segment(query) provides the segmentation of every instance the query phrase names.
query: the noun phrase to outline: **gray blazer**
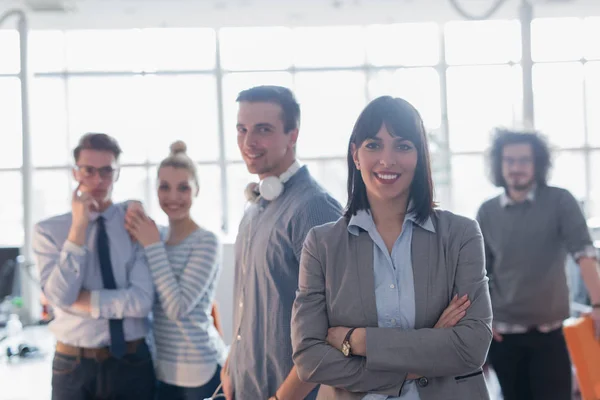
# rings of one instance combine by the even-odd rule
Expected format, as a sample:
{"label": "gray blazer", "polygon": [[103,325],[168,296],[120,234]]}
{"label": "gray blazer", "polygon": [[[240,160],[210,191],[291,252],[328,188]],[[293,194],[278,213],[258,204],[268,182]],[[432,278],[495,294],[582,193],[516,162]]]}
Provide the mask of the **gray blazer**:
{"label": "gray blazer", "polygon": [[[413,233],[412,252],[416,310],[415,329],[378,328],[373,267],[373,243],[367,232],[361,231],[358,237],[347,232],[348,221],[344,218],[332,223],[313,228],[305,241],[300,264],[299,287],[292,314],[292,334],[293,358],[301,380],[321,384],[318,400],[332,399],[357,400],[370,393],[398,396],[408,373],[418,374],[417,386],[421,400],[471,400],[490,399],[481,368],[484,363],[492,338],[491,324],[492,314],[484,258],[483,238],[477,222],[445,211],[435,210],[431,217],[437,233],[432,233],[415,224]],[[335,326],[366,327],[366,357],[354,356],[348,358],[325,341],[328,329]],[[461,321],[454,328],[432,329],[449,302],[454,294],[467,294],[472,303]]]}

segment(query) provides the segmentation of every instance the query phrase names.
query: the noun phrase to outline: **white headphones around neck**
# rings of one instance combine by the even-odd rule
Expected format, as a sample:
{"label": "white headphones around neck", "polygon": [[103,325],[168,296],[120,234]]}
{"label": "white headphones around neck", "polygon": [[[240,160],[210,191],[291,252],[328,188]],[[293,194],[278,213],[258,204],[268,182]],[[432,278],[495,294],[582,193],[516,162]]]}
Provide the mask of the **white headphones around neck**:
{"label": "white headphones around neck", "polygon": [[258,183],[252,182],[247,185],[244,192],[247,200],[251,202],[256,202],[260,197],[268,201],[272,201],[279,197],[284,192],[284,185],[301,167],[299,161],[294,161],[294,163],[282,174],[279,177],[275,176],[269,176],[262,180]]}

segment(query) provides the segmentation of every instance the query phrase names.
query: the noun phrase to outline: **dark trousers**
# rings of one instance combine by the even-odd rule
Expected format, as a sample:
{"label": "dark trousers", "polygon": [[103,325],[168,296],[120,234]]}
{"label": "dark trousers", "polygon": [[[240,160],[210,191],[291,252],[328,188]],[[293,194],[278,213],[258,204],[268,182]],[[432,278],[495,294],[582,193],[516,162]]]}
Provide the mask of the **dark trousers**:
{"label": "dark trousers", "polygon": [[52,400],[153,400],[156,386],[156,380],[151,355],[147,345],[143,343],[137,346],[135,353],[125,355],[122,359],[116,359],[112,357],[100,362],[93,359],[56,353],[53,362],[52,391]]}
{"label": "dark trousers", "polygon": [[503,395],[504,400],[570,400],[572,396],[572,376],[570,359],[563,334],[561,328],[547,333],[536,331],[519,334],[505,334],[501,342],[493,340],[489,351],[489,360],[497,375]]}
{"label": "dark trousers", "polygon": [[221,368],[218,366],[214,376],[205,385],[198,387],[184,387],[172,385],[164,382],[159,381],[157,387],[157,393],[156,400],[203,400],[211,397],[221,382],[220,377]]}

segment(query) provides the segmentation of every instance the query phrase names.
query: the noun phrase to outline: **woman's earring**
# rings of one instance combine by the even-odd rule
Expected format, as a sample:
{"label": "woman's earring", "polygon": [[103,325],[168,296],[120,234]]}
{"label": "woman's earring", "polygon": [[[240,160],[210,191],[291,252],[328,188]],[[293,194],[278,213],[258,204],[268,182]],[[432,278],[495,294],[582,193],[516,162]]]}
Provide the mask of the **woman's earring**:
{"label": "woman's earring", "polygon": [[358,162],[357,161],[356,166],[357,170],[360,170],[360,163]]}

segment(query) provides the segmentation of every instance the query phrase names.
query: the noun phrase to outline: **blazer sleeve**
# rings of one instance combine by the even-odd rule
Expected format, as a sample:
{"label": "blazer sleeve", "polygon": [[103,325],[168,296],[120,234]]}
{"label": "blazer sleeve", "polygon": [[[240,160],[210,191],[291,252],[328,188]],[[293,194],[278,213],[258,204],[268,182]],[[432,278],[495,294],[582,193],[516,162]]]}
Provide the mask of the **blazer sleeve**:
{"label": "blazer sleeve", "polygon": [[402,370],[430,377],[452,376],[471,372],[483,366],[492,338],[491,324],[492,315],[488,284],[484,264],[484,248],[482,235],[477,223],[471,220],[466,225],[461,238],[453,292],[461,295],[467,293],[471,304],[462,320],[452,328],[404,330],[393,328],[366,328],[366,365],[369,370],[390,371]]}
{"label": "blazer sleeve", "polygon": [[318,254],[318,241],[316,232],[313,228],[308,234],[300,257],[299,286],[292,312],[291,331],[293,351],[293,359],[298,371],[300,379],[307,382],[317,383],[344,389],[353,392],[365,392],[376,393],[392,396],[398,396],[405,380],[406,373],[397,370],[386,372],[370,370],[364,357],[346,357],[337,349],[329,345],[325,340],[329,326],[325,291],[326,285],[323,264]]}

